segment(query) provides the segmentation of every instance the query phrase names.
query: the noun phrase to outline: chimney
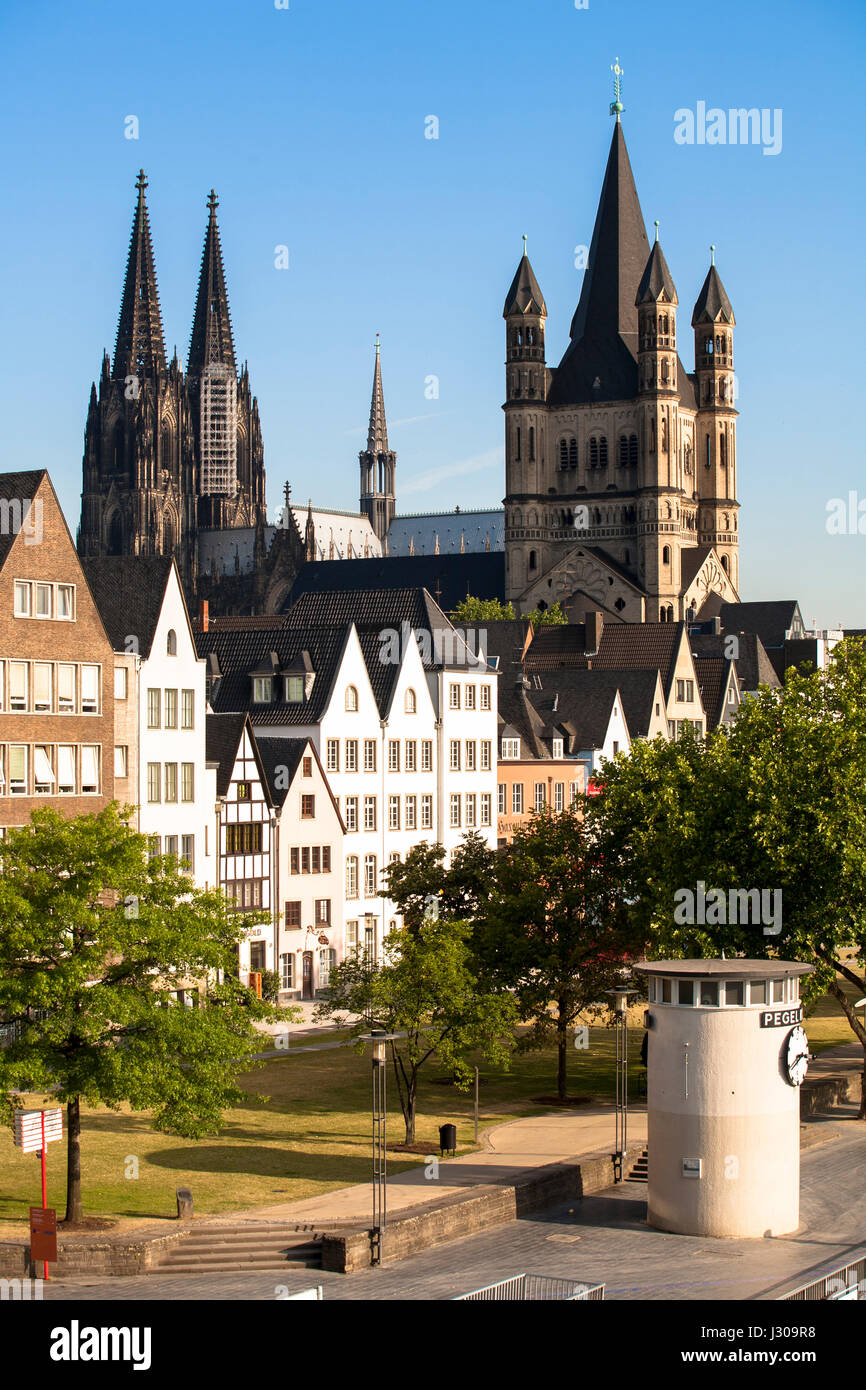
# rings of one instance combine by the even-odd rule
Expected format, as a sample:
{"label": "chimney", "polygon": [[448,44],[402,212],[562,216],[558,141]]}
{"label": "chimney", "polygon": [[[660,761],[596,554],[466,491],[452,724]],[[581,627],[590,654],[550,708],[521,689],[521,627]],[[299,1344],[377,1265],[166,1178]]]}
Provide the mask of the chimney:
{"label": "chimney", "polygon": [[601,611],[595,610],[586,611],[584,616],[585,628],[585,647],[586,655],[594,655],[598,653],[603,629],[603,615]]}
{"label": "chimney", "polygon": [[202,598],[199,602],[199,622],[201,631],[206,633],[209,629],[209,601]]}

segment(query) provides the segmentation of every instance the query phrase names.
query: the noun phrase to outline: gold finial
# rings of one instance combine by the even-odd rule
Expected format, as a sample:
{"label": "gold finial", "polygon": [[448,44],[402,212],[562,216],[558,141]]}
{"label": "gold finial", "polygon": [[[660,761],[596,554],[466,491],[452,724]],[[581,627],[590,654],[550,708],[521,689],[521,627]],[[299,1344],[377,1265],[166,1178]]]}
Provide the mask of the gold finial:
{"label": "gold finial", "polygon": [[614,101],[610,106],[610,114],[615,115],[617,122],[619,122],[621,113],[624,109],[621,99],[621,79],[624,74],[624,70],[620,67],[618,56],[615,60],[615,64],[611,66],[611,70],[614,74]]}
{"label": "gold finial", "polygon": [[716,248],[714,244],[710,244],[711,256],[711,263],[713,267],[715,264],[715,250]]}

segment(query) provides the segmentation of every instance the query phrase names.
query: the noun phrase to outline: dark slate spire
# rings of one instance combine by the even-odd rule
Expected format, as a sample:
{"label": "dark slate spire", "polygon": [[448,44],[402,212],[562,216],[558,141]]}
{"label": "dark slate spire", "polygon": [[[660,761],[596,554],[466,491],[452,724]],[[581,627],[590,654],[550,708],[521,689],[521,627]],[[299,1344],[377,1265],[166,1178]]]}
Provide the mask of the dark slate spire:
{"label": "dark slate spire", "polygon": [[615,333],[623,337],[634,353],[637,348],[637,324],[635,310],[635,296],[650,249],[621,123],[616,119],[579,303],[571,325],[570,336],[575,342],[589,332],[593,337]]}
{"label": "dark slate spire", "polygon": [[377,334],[374,376],[368,434],[367,452],[375,456],[389,452],[387,429],[381,373],[379,335]]}
{"label": "dark slate spire", "polygon": [[142,169],[137,180],[138,199],[134,217],[114,357],[114,376],[123,378],[129,375],[150,376],[166,368],[165,352],[156,278],[145,194],[147,182]]}
{"label": "dark slate spire", "polygon": [[216,211],[218,203],[214,190],[210,191],[207,205],[209,210],[187,367],[189,376],[200,377],[207,364],[220,363],[231,368],[232,373],[236,374],[235,356]]}
{"label": "dark slate spire", "polygon": [[657,238],[649,255],[637,292],[635,304],[663,301],[674,305],[678,304],[677,292],[668,266]]}
{"label": "dark slate spire", "polygon": [[524,238],[524,252],[507,295],[503,312],[504,319],[515,313],[532,314],[547,317],[547,311],[545,302],[526,251],[526,238]]}
{"label": "dark slate spire", "polygon": [[733,309],[717,271],[713,254],[712,263],[694,307],[691,323],[694,328],[701,321],[707,320],[715,322],[720,318],[733,325],[735,324]]}

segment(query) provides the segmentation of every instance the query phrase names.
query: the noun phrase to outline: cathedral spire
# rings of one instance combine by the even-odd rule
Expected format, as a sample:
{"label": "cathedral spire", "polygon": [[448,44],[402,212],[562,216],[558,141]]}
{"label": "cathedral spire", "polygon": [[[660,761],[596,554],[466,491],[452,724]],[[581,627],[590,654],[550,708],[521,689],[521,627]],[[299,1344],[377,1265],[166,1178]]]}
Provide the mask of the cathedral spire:
{"label": "cathedral spire", "polygon": [[187,366],[189,376],[200,377],[206,366],[217,363],[227,366],[236,375],[235,355],[216,211],[219,203],[213,188],[206,203],[209,209]]}
{"label": "cathedral spire", "polygon": [[138,196],[133,222],[114,358],[114,377],[149,376],[166,369],[164,341],[145,192],[147,185],[144,170],[140,170],[136,185]]}
{"label": "cathedral spire", "polygon": [[367,451],[372,454],[387,453],[389,450],[381,371],[379,334],[377,334],[375,348],[376,353],[370,415],[368,433]]}

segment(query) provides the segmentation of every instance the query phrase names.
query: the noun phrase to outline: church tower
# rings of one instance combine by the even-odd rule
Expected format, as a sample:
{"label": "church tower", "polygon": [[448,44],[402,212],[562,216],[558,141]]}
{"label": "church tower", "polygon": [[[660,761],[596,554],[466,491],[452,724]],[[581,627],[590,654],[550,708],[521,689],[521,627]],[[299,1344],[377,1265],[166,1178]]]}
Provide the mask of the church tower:
{"label": "church tower", "polygon": [[360,511],[367,516],[379,540],[384,541],[395,511],[395,483],[396,453],[389,449],[382,382],[379,337],[377,333],[375,363],[367,448],[359,453],[360,471]]}
{"label": "church tower", "polygon": [[547,397],[548,377],[545,354],[546,305],[526,250],[527,239],[524,235],[524,251],[505,301],[503,315],[506,325],[506,534],[513,544],[506,547],[506,588],[509,593],[515,585],[522,585],[545,566],[548,558],[547,533],[539,509],[521,509],[531,497],[546,492],[544,407]]}
{"label": "church tower", "polygon": [[247,366],[238,377],[216,210],[219,204],[213,189],[208,198],[208,215],[187,367],[187,378],[195,438],[199,525],[204,528],[255,527],[265,519],[265,483],[262,442],[257,402],[251,395]]}
{"label": "church tower", "polygon": [[167,366],[145,191],[148,186],[142,169],[136,182],[137,194],[113,363],[104,352],[98,391],[92,386],[85,433],[81,522],[78,537],[78,552],[84,557],[118,554],[175,555],[184,581],[190,587],[195,583],[195,499],[191,484],[193,473],[193,443],[188,397],[176,354]]}
{"label": "church tower", "polygon": [[699,544],[713,546],[734,587],[738,588],[738,543],[736,485],[736,421],[738,414],[734,406],[733,333],[735,322],[733,310],[715,265],[715,250],[712,246],[710,268],[695,305],[692,318],[694,332],[698,406],[696,425],[698,495],[700,500],[699,523]]}

